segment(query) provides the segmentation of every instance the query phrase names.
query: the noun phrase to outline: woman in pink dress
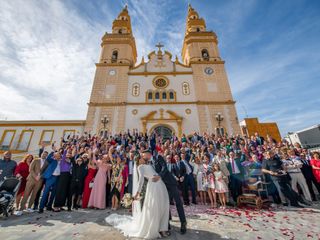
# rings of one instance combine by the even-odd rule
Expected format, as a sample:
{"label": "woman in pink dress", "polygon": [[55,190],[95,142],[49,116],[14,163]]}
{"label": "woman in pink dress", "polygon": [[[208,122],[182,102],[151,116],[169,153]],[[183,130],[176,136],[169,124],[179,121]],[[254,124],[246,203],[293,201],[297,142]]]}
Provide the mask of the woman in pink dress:
{"label": "woman in pink dress", "polygon": [[88,173],[85,179],[84,186],[84,190],[82,200],[82,208],[87,208],[88,206],[89,199],[91,194],[92,186],[89,185],[93,185],[94,179],[97,172],[97,167],[95,163],[94,163],[92,159],[90,159],[88,165]]}
{"label": "woman in pink dress", "polygon": [[313,157],[310,161],[310,165],[312,166],[312,170],[317,182],[320,184],[320,161],[319,154],[320,153],[317,152],[313,153]]}
{"label": "woman in pink dress", "polygon": [[108,160],[109,156],[107,155],[103,155],[102,160],[97,160],[95,159],[95,155],[96,151],[94,151],[92,161],[97,164],[98,171],[94,179],[94,181],[92,189],[89,200],[88,207],[93,207],[99,209],[105,209],[106,207],[106,191],[107,173],[110,169],[111,167],[109,163],[108,165]]}

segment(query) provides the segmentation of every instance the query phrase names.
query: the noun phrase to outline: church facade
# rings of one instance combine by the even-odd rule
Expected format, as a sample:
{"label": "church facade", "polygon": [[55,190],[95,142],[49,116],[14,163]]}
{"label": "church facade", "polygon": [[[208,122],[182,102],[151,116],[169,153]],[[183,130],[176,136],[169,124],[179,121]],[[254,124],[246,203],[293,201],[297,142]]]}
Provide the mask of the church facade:
{"label": "church facade", "polygon": [[113,22],[111,33],[107,33],[102,37],[101,52],[96,68],[91,95],[88,104],[88,111],[86,120],[65,121],[0,121],[0,151],[11,150],[18,153],[23,152],[36,153],[42,143],[49,145],[53,142],[59,143],[62,137],[87,133],[93,134],[118,133],[122,131],[137,129],[141,132],[149,133],[155,131],[167,137],[173,134],[177,135],[208,132],[233,135],[240,133],[240,129],[235,106],[224,65],[219,53],[217,35],[213,32],[207,30],[205,21],[190,5],[187,17],[185,35],[181,52],[181,62],[160,44],[155,45],[157,49],[149,54],[147,59],[143,59],[137,64],[137,51],[129,13],[126,6]]}
{"label": "church facade", "polygon": [[[124,8],[114,21],[112,27],[112,33],[106,33],[102,38],[100,59],[96,66],[96,71],[85,126],[85,132],[98,133],[105,131],[113,133],[135,128],[143,132],[151,132],[155,130],[161,134],[175,134],[179,136],[196,132],[210,132],[227,133],[231,135],[240,133],[239,125],[235,106],[224,65],[219,53],[217,37],[215,33],[206,29],[205,20],[189,5],[186,26],[186,30],[181,53],[182,63],[168,51],[163,50],[163,45],[157,44],[157,50],[150,53],[147,59],[142,58],[141,62],[137,64],[137,53],[135,41],[128,9]],[[103,123],[104,117],[107,123]]]}

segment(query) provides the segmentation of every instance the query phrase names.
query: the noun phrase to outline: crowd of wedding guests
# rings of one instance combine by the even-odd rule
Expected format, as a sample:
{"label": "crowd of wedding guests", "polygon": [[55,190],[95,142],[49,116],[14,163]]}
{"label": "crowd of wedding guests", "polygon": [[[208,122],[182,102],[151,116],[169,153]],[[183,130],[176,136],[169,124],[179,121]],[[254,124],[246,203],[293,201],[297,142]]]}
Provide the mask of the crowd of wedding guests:
{"label": "crowd of wedding guests", "polygon": [[[87,134],[80,136],[70,136],[61,139],[61,143],[48,146],[43,145],[39,151],[39,156],[27,155],[18,164],[12,159],[9,151],[4,153],[3,158],[0,162],[0,183],[6,177],[15,176],[21,179],[21,185],[16,197],[16,215],[20,215],[24,212],[37,212],[41,213],[45,210],[58,212],[62,210],[72,211],[81,208],[105,209],[110,206],[112,210],[117,210],[125,193],[132,193],[132,180],[134,165],[139,159],[142,151],[150,149],[154,155],[160,155],[167,161],[167,168],[173,175],[177,181],[185,205],[195,204],[206,205],[210,208],[225,208],[229,205],[235,205],[238,197],[243,193],[248,179],[255,178],[259,181],[267,183],[267,192],[271,200],[276,204],[280,204],[301,207],[317,200],[316,193],[320,194],[320,161],[318,152],[310,152],[302,147],[297,143],[293,145],[284,140],[277,142],[270,137],[263,138],[257,133],[253,136],[220,136],[205,133],[201,135],[196,133],[189,136],[184,135],[180,138],[174,135],[169,139],[163,139],[155,133],[150,135],[128,130],[127,132],[111,136],[107,132],[104,137]],[[171,204],[175,204],[171,198]]]}

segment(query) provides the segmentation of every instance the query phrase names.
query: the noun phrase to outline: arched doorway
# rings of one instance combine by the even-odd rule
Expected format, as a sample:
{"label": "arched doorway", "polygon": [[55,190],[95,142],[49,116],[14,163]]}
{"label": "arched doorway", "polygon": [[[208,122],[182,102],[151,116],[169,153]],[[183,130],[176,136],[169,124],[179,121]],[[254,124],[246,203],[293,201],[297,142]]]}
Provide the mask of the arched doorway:
{"label": "arched doorway", "polygon": [[156,135],[160,135],[163,139],[164,140],[170,139],[172,137],[173,131],[172,129],[164,125],[159,125],[157,126],[152,130],[158,134]]}
{"label": "arched doorway", "polygon": [[[158,113],[158,111],[153,111],[149,113],[145,116],[141,118],[142,128],[143,132],[146,133],[147,131],[147,125],[149,124],[153,125],[149,131],[149,133],[151,133],[158,127],[165,127],[169,129],[169,131],[166,131],[165,128],[159,128],[160,134],[160,135],[164,135],[166,136],[174,134],[178,136],[179,137],[181,137],[182,133],[182,124],[183,118],[174,112],[169,110],[164,111],[163,109],[159,109],[159,117],[155,117]],[[173,127],[176,126],[177,130]],[[168,116],[164,116],[165,113]],[[173,123],[174,126],[172,126]]]}

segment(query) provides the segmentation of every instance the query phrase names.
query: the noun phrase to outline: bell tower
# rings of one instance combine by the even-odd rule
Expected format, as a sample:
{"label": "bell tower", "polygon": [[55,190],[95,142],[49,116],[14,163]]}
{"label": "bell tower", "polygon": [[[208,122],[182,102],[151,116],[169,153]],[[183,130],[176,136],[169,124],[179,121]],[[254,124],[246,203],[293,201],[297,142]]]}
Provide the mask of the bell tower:
{"label": "bell tower", "polygon": [[131,24],[131,20],[128,11],[127,6],[125,6],[118,16],[113,22],[112,27],[112,33],[107,33],[103,36],[101,46],[102,48],[100,58],[100,63],[115,63],[123,65],[129,65],[131,68],[136,63],[137,53],[135,42],[132,31]]}
{"label": "bell tower", "polygon": [[[115,20],[113,21],[111,33],[105,33],[102,38],[100,58],[98,63],[96,63],[96,69],[89,105],[86,121],[85,131],[92,134],[100,134],[105,132],[114,133],[123,131],[125,126],[125,106],[123,103],[127,101],[128,81],[128,75],[129,69],[135,65],[137,57],[137,53],[135,41],[132,30],[130,17],[127,6],[125,6]],[[103,123],[102,119],[108,119],[107,124]]]}
{"label": "bell tower", "polygon": [[188,65],[194,62],[205,61],[217,61],[221,60],[217,45],[218,45],[217,37],[215,33],[211,31],[207,31],[206,26],[205,20],[199,17],[199,15],[189,3],[186,25],[185,35],[182,52],[182,57],[184,64]]}
{"label": "bell tower", "polygon": [[[217,35],[212,31],[207,31],[205,20],[199,16],[198,12],[189,4],[188,9],[185,34],[182,51],[182,59],[185,65],[191,66],[193,73],[194,88],[198,104],[197,106],[198,110],[200,125],[200,131],[204,132],[205,131],[213,132],[217,129],[223,128],[223,131],[232,134],[240,133],[237,115],[235,107],[235,102],[232,96],[231,90],[224,65],[225,62],[221,59],[218,47],[218,42]],[[224,120],[220,122],[216,118],[217,114],[224,115]]]}

